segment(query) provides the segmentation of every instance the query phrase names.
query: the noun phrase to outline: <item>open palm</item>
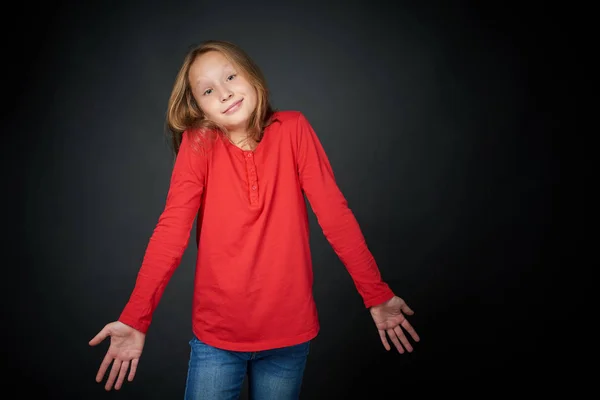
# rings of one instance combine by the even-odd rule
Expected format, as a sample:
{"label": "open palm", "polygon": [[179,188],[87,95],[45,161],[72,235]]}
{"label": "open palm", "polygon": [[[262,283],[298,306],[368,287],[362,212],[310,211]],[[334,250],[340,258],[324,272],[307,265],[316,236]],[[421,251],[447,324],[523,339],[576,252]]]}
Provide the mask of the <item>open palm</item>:
{"label": "open palm", "polygon": [[110,345],[95,378],[98,383],[102,381],[109,366],[112,362],[112,367],[105,386],[105,390],[111,390],[116,379],[115,390],[120,389],[129,370],[128,381],[132,381],[135,375],[138,363],[141,356],[145,341],[145,334],[133,328],[118,321],[116,321],[106,325],[89,343],[92,346],[97,345],[110,335],[111,338]]}
{"label": "open palm", "polygon": [[370,308],[370,312],[373,319],[379,332],[380,337],[385,349],[389,351],[391,347],[386,337],[386,333],[397,349],[400,353],[404,353],[405,351],[412,352],[413,348],[402,328],[408,332],[414,341],[417,342],[421,339],[404,315],[413,315],[414,311],[408,307],[404,300],[399,297],[395,296],[392,299],[382,304]]}

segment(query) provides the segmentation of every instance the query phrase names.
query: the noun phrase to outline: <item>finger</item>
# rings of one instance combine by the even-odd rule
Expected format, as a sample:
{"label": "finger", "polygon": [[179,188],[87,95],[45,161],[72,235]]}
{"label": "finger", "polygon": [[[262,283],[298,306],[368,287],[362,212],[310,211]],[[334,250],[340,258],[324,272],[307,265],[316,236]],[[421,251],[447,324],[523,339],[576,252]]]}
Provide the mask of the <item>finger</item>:
{"label": "finger", "polygon": [[389,344],[385,335],[385,332],[382,330],[378,330],[379,334],[384,347],[388,352],[391,348]]}
{"label": "finger", "polygon": [[129,366],[129,361],[124,361],[121,365],[118,378],[115,385],[115,389],[118,390],[122,387],[123,382],[127,374],[127,373]]}
{"label": "finger", "polygon": [[109,331],[105,326],[96,336],[89,341],[89,345],[94,346],[102,342],[109,334]]}
{"label": "finger", "polygon": [[122,362],[119,360],[115,359],[112,366],[109,376],[106,383],[105,388],[108,392],[112,388],[116,378],[120,370],[120,367]]}
{"label": "finger", "polygon": [[394,331],[396,335],[400,340],[400,341],[404,347],[408,352],[412,352],[413,348],[402,330],[402,329],[399,325],[394,328]]}
{"label": "finger", "polygon": [[404,349],[400,343],[394,329],[388,329],[387,331],[388,335],[395,346],[399,352],[399,353],[403,354],[404,353]]}
{"label": "finger", "polygon": [[404,313],[409,315],[413,315],[414,313],[414,311],[405,303],[404,303],[401,308]]}
{"label": "finger", "polygon": [[108,368],[113,360],[111,356],[107,353],[104,358],[100,366],[96,376],[96,382],[101,382]]}
{"label": "finger", "polygon": [[404,329],[409,333],[413,340],[414,340],[417,342],[421,341],[419,336],[408,320],[405,319],[401,324]]}
{"label": "finger", "polygon": [[138,358],[132,360],[131,366],[128,379],[131,382],[134,378],[136,373],[139,360]]}

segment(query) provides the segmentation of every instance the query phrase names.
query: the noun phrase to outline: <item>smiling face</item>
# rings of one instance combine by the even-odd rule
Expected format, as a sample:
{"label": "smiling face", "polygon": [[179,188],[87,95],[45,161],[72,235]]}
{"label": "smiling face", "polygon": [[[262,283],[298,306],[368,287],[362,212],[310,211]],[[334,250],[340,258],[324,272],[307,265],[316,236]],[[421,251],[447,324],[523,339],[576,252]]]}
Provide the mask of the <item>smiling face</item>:
{"label": "smiling face", "polygon": [[193,96],[206,118],[226,128],[231,136],[242,136],[246,135],[249,120],[257,105],[257,91],[244,75],[242,71],[234,65],[219,51],[210,51],[199,56],[190,66],[188,77]]}

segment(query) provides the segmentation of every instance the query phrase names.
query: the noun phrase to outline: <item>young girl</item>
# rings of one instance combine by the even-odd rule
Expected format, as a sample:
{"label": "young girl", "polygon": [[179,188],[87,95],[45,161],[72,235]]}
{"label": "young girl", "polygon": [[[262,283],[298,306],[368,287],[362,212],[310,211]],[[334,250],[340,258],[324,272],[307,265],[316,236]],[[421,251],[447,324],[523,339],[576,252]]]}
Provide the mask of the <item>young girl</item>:
{"label": "young girl", "polygon": [[96,376],[100,383],[112,362],[105,389],[120,389],[126,376],[130,382],[134,377],[154,311],[188,244],[193,223],[197,215],[197,257],[193,303],[191,351],[185,393],[185,399],[234,399],[239,397],[247,373],[251,399],[298,399],[310,343],[320,330],[312,289],[313,281],[306,196],[327,239],[349,272],[364,303],[370,311],[385,349],[391,350],[386,334],[400,353],[413,350],[402,328],[417,342],[419,337],[405,317],[414,313],[383,281],[355,218],[335,181],[331,166],[320,142],[304,115],[296,111],[274,111],[269,101],[267,86],[260,70],[242,49],[228,42],[207,41],[187,54],[177,77],[169,102],[167,120],[176,156],[165,206],[151,237],[131,296],[117,321],[108,324],[88,343],[94,347],[110,336],[110,346]]}

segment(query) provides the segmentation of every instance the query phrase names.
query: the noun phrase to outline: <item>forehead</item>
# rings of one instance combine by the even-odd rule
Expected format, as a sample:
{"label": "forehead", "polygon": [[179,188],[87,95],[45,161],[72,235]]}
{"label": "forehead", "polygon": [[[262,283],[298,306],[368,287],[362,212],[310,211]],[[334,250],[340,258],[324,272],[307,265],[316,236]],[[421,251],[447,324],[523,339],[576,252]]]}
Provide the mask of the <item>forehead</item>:
{"label": "forehead", "polygon": [[194,60],[190,66],[189,75],[191,81],[196,82],[206,80],[216,80],[220,79],[223,73],[234,68],[230,60],[220,52],[216,51],[210,51],[199,56]]}

